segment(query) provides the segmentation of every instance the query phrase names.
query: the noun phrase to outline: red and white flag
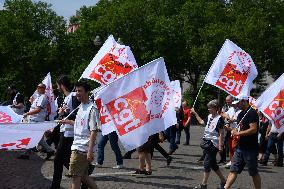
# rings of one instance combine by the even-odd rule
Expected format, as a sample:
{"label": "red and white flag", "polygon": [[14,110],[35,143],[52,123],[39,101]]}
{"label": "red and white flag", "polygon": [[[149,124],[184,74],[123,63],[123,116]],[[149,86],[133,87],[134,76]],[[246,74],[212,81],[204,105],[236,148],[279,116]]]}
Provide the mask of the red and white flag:
{"label": "red and white flag", "polygon": [[255,104],[258,109],[273,123],[279,132],[284,132],[284,74],[283,74],[267,89],[266,89],[256,101]]}
{"label": "red and white flag", "polygon": [[0,124],[0,150],[9,150],[28,149],[36,146],[42,137],[45,131],[53,128],[56,126],[55,122],[45,122],[41,123],[29,123],[7,124]]}
{"label": "red and white flag", "polygon": [[174,103],[176,108],[180,108],[181,106],[181,102],[182,96],[180,82],[179,80],[174,80],[176,81],[171,81],[171,85],[173,96]]}
{"label": "red and white flag", "polygon": [[7,123],[17,123],[21,122],[21,121],[23,117],[22,115],[19,115],[13,111],[13,109],[9,106],[0,106],[0,124]]}
{"label": "red and white flag", "polygon": [[[42,82],[46,87],[45,94],[47,96],[48,100],[48,104],[47,109],[50,122],[51,121],[53,121],[55,116],[56,116],[56,111],[55,100],[53,90],[51,79],[51,77],[50,73],[48,73]],[[35,91],[33,95],[34,99],[36,98],[38,94],[37,95],[37,91]]]}
{"label": "red and white flag", "polygon": [[237,98],[242,99],[247,99],[250,94],[250,91],[253,85],[253,81],[258,74],[256,67],[250,55],[243,50],[231,41],[227,39],[220,50],[218,55],[214,61],[205,79],[205,82],[215,86],[225,91],[231,95]]}
{"label": "red and white flag", "polygon": [[100,83],[101,85],[105,85],[119,78],[128,73],[134,69],[138,68],[136,61],[132,52],[128,46],[118,44],[112,35],[110,35],[96,55],[88,66],[82,74],[81,78],[85,78],[93,80]]}
{"label": "red and white flag", "polygon": [[160,58],[145,65],[110,84],[97,93],[97,99],[100,99],[101,103],[105,105],[110,115],[118,135],[122,143],[126,150],[131,150],[138,147],[147,142],[149,136],[162,131],[173,125],[177,122],[172,92],[169,79],[163,58]]}

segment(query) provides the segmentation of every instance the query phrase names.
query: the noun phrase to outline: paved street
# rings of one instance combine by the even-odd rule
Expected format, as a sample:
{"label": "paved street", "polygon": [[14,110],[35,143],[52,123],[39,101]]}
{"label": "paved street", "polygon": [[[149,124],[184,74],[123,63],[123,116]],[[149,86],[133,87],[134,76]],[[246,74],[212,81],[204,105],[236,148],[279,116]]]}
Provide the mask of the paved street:
{"label": "paved street", "polygon": [[[200,138],[204,128],[195,126],[191,128],[191,146],[186,146],[180,145],[179,148],[173,156],[174,159],[171,165],[167,168],[165,159],[157,152],[154,153],[154,157],[152,162],[153,168],[153,174],[149,176],[133,176],[129,173],[135,170],[138,166],[137,152],[133,154],[133,158],[124,162],[125,168],[119,170],[111,168],[115,165],[115,157],[108,144],[105,150],[105,160],[103,168],[96,168],[93,174],[94,178],[97,182],[99,188],[139,189],[145,188],[150,189],[164,188],[185,189],[190,189],[201,182],[203,171],[202,164],[195,163],[202,153],[199,146]],[[19,152],[0,152],[0,189],[43,189],[48,188],[51,182],[53,166],[53,161],[43,161],[44,155],[38,154],[33,155],[30,160],[19,160],[16,158]],[[262,184],[264,189],[274,189],[283,188],[283,184],[284,168],[274,167],[271,164],[265,167],[261,166],[260,171],[262,179]],[[233,188],[249,189],[253,188],[252,180],[245,170],[238,178]],[[216,175],[212,172],[209,181],[208,189],[212,189],[216,188],[219,182]],[[62,188],[68,188],[70,180],[64,176],[62,183]],[[229,171],[225,168],[221,168],[222,172],[227,176]],[[163,143],[162,146],[168,150],[169,143]]]}

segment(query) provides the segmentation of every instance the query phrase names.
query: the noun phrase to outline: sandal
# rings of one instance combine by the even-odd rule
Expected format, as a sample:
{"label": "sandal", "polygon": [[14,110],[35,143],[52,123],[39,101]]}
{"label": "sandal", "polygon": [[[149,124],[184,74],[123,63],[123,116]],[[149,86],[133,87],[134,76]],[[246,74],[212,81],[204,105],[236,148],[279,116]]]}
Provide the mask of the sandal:
{"label": "sandal", "polygon": [[151,175],[152,173],[152,171],[145,171],[145,175]]}
{"label": "sandal", "polygon": [[138,169],[133,173],[136,174],[146,174],[146,172],[147,171]]}

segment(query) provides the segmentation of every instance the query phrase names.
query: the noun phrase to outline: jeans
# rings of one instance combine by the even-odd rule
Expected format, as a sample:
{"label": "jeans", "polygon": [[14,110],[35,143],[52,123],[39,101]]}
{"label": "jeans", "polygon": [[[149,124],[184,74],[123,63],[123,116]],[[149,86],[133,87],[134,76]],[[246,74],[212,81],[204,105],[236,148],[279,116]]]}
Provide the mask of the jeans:
{"label": "jeans", "polygon": [[168,141],[170,144],[170,150],[176,150],[178,147],[175,140],[176,140],[176,134],[177,130],[175,125],[172,126],[166,129],[165,133]]}
{"label": "jeans", "polygon": [[106,145],[108,140],[110,141],[110,144],[113,151],[115,153],[117,165],[123,165],[123,159],[121,153],[121,151],[118,144],[118,137],[115,131],[107,135],[103,136],[102,135],[98,144],[98,150],[97,163],[101,165],[103,164],[104,158],[104,149]]}
{"label": "jeans", "polygon": [[269,157],[274,145],[276,144],[277,145],[278,155],[278,163],[282,164],[283,162],[283,137],[279,139],[277,137],[278,133],[271,133],[271,135],[270,135],[268,140],[267,149],[264,155],[263,161],[266,163],[268,162]]}
{"label": "jeans", "polygon": [[185,126],[187,127],[180,126],[178,130],[177,131],[177,140],[175,141],[180,142],[181,135],[181,131],[184,130],[186,136],[186,140],[185,144],[189,144],[190,136],[190,130],[189,126]]}

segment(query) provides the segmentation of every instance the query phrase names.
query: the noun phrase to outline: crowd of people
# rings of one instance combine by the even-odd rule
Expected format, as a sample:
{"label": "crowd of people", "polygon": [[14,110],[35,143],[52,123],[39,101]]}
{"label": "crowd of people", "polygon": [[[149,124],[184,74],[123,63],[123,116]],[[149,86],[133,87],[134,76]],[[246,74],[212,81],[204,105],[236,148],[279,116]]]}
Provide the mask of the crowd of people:
{"label": "crowd of people", "polygon": [[[283,167],[283,143],[284,133],[278,133],[274,125],[261,113],[251,107],[247,99],[238,100],[230,96],[226,96],[225,104],[222,108],[217,100],[212,100],[207,104],[208,115],[205,119],[201,118],[195,109],[190,107],[187,101],[183,101],[181,107],[176,109],[177,124],[171,126],[164,131],[160,133],[150,136],[147,142],[138,148],[128,152],[122,155],[118,142],[118,136],[116,132],[112,132],[107,135],[100,137],[98,142],[96,160],[94,160],[96,134],[100,131],[100,120],[98,110],[90,98],[91,87],[84,80],[80,80],[73,85],[67,76],[63,75],[56,82],[57,88],[54,92],[56,100],[57,112],[56,118],[58,125],[51,131],[47,131],[40,141],[37,147],[25,150],[18,158],[27,160],[34,151],[38,151],[40,145],[42,151],[46,152],[46,161],[54,155],[54,169],[51,189],[59,189],[63,172],[63,166],[69,170],[67,176],[71,177],[72,183],[71,184],[73,189],[82,188],[98,188],[95,182],[89,176],[93,171],[94,167],[101,168],[104,161],[104,149],[108,141],[110,141],[110,146],[116,157],[116,163],[113,168],[118,169],[123,168],[124,163],[123,159],[131,159],[131,154],[137,151],[139,157],[138,168],[134,174],[152,175],[151,160],[155,149],[161,153],[165,159],[167,165],[171,164],[174,154],[178,149],[181,142],[181,135],[183,130],[185,134],[185,140],[183,145],[190,145],[190,127],[193,115],[199,124],[205,128],[204,132],[200,145],[203,151],[202,156],[196,161],[203,162],[204,168],[204,173],[201,183],[194,188],[206,189],[211,170],[215,172],[220,180],[220,186],[217,188],[231,188],[237,177],[247,165],[249,174],[252,178],[255,188],[261,188],[261,180],[258,170],[258,163],[266,167],[271,153],[274,155],[273,165]],[[41,83],[37,86],[36,93],[29,98],[30,108],[26,108],[23,95],[18,92],[13,85],[9,89],[9,93],[11,97],[8,103],[15,112],[24,116],[24,120],[31,123],[46,121],[48,113],[48,101],[45,92],[46,86]],[[225,164],[226,168],[230,169],[230,174],[226,177],[219,168],[219,164]],[[169,144],[168,150],[166,150],[159,144],[167,140]],[[217,163],[217,155],[220,155],[220,161]],[[75,92],[71,92],[75,88]]]}

